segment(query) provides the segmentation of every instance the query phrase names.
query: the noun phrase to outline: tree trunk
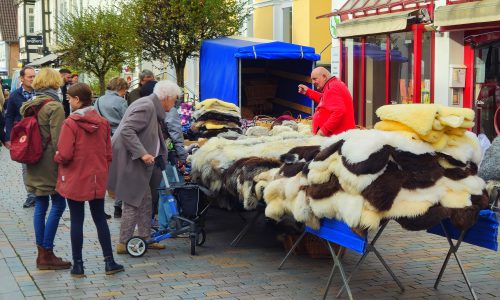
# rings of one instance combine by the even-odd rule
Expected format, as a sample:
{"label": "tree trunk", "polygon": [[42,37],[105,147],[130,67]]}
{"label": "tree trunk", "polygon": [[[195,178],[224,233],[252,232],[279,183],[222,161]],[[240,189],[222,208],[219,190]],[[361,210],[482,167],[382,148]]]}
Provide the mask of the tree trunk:
{"label": "tree trunk", "polygon": [[104,74],[100,73],[98,77],[99,82],[100,94],[101,96],[105,94],[106,87],[105,78],[105,72]]}
{"label": "tree trunk", "polygon": [[184,77],[185,61],[177,64],[174,64],[176,74],[176,78],[178,86],[182,89],[184,88]]}

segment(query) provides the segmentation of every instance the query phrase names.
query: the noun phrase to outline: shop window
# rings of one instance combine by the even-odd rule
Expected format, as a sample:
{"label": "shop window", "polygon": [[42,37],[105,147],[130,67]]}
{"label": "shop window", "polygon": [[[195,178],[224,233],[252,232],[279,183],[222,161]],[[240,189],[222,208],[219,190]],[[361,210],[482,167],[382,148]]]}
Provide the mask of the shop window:
{"label": "shop window", "polygon": [[432,53],[431,50],[431,42],[432,36],[431,32],[425,31],[422,35],[422,42],[421,46],[422,50],[421,69],[421,103],[427,103],[425,104],[431,103],[430,93],[431,89],[431,76],[432,72],[431,58]]}
{"label": "shop window", "polygon": [[496,135],[494,127],[494,115],[496,110],[500,105],[500,41],[496,41],[487,45],[477,47],[474,52],[474,98],[475,100],[477,132],[485,134],[490,140],[494,139]]}
{"label": "shop window", "polygon": [[364,99],[361,99],[363,83],[361,79],[362,71],[362,62],[361,58],[362,38],[351,38],[345,40],[343,44],[343,74],[342,78],[352,94],[355,113],[355,118],[356,124],[363,124],[364,108]]}
{"label": "shop window", "polygon": [[379,120],[375,113],[376,109],[386,104],[385,85],[386,87],[386,43],[387,39],[385,34],[381,35],[367,36],[365,42],[365,57],[366,71],[365,75],[366,85],[366,104],[365,108],[366,114],[365,127],[372,128],[375,123],[379,121]]}
{"label": "shop window", "polygon": [[390,73],[391,83],[390,81],[391,103],[395,104],[398,103],[413,103],[413,56],[414,43],[413,38],[413,32],[403,32],[401,33],[390,33],[391,50],[390,57],[391,62],[390,64],[391,68]]}

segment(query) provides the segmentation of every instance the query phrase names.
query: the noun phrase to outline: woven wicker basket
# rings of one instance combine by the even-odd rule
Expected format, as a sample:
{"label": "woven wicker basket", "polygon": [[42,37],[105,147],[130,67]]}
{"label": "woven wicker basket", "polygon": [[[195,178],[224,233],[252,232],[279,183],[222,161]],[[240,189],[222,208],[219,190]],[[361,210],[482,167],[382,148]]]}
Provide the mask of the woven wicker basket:
{"label": "woven wicker basket", "polygon": [[259,126],[271,129],[275,121],[275,118],[268,116],[262,115],[258,115],[260,116],[256,116],[254,119],[255,126]]}
{"label": "woven wicker basket", "polygon": [[[306,234],[304,237],[294,250],[293,253],[295,255],[307,255],[313,258],[327,258],[331,257],[326,241],[314,235],[310,234]],[[283,241],[284,248],[288,252],[295,243],[299,236],[295,235],[286,235]],[[340,248],[340,245],[333,244],[333,250],[337,255]]]}
{"label": "woven wicker basket", "polygon": [[297,118],[297,123],[301,123],[307,125],[312,125],[312,117],[303,118],[300,114]]}

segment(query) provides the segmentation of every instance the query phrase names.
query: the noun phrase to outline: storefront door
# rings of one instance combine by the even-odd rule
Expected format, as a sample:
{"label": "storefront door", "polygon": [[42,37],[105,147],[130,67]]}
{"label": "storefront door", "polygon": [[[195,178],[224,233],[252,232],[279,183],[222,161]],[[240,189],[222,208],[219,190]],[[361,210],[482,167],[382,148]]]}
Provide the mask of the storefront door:
{"label": "storefront door", "polygon": [[474,47],[474,74],[473,95],[474,99],[473,103],[476,114],[476,133],[484,133],[492,141],[496,135],[494,124],[494,117],[496,109],[500,106],[500,40],[492,40]]}

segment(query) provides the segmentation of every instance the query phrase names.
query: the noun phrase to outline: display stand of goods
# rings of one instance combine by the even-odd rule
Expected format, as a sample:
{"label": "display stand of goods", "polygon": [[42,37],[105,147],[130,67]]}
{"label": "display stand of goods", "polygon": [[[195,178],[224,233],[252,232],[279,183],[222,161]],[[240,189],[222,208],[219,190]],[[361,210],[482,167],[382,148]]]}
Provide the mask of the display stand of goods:
{"label": "display stand of goods", "polygon": [[257,79],[259,80],[250,80],[246,81],[244,87],[246,99],[245,104],[246,108],[247,107],[252,111],[254,115],[258,115],[267,114],[271,113],[273,109],[273,103],[269,100],[275,98],[277,90],[277,84],[270,82],[267,80]]}
{"label": "display stand of goods", "polygon": [[[306,234],[299,244],[297,246],[292,253],[295,255],[307,255],[313,258],[330,258],[331,256],[326,241],[314,235]],[[283,245],[287,253],[295,243],[299,237],[299,235],[286,235],[283,240]],[[340,249],[340,245],[332,244],[333,250],[337,254]]]}

